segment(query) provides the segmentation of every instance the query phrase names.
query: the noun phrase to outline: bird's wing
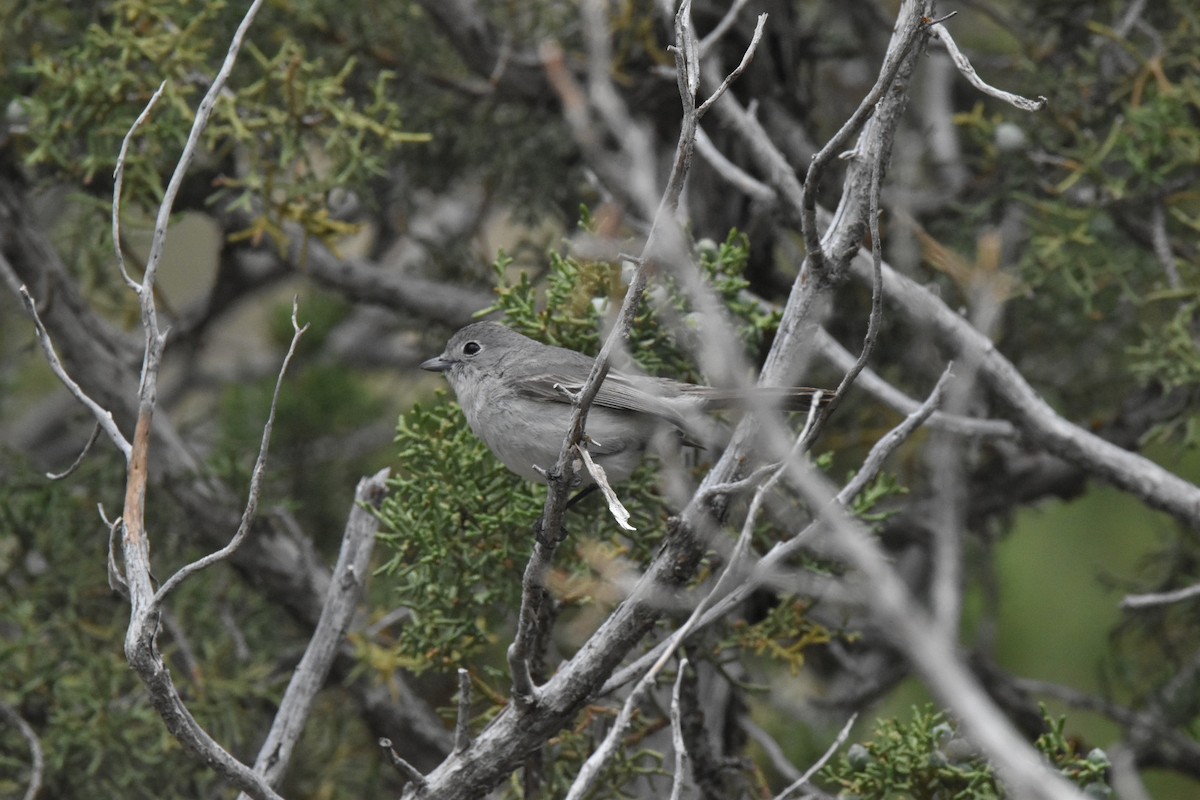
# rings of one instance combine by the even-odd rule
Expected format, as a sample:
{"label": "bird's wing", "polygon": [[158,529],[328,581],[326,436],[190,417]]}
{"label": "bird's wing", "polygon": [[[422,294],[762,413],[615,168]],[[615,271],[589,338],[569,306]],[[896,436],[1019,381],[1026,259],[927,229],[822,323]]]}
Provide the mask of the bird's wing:
{"label": "bird's wing", "polygon": [[[677,400],[680,394],[677,382],[610,371],[601,385],[594,401],[596,405],[613,409],[656,416],[677,425],[681,423],[681,409]],[[580,391],[583,384],[576,378],[570,378],[558,373],[548,371],[526,376],[516,382],[518,393],[531,399],[567,403],[571,402],[569,395]]]}
{"label": "bird's wing", "polygon": [[[685,431],[695,428],[698,415],[704,410],[744,409],[763,403],[784,410],[808,410],[816,390],[804,387],[717,388],[610,370],[595,396],[595,405],[616,410],[649,415],[662,419]],[[507,377],[515,383],[518,394],[537,400],[565,403],[583,387],[579,376],[590,373],[594,360],[591,356],[556,347],[545,346],[547,368],[525,372],[519,378],[511,373]],[[822,391],[821,406],[830,403],[833,392]]]}
{"label": "bird's wing", "polygon": [[[819,403],[823,407],[832,401],[833,391],[804,387],[750,387],[718,388],[674,381],[670,379],[628,374],[611,370],[596,395],[595,404],[613,409],[653,415],[684,428],[687,420],[700,410],[746,409],[760,404],[786,411],[808,411],[817,392],[821,392]],[[528,375],[520,381],[518,391],[531,398],[566,403],[570,402],[569,394],[577,393],[582,387],[582,381],[551,371]]]}

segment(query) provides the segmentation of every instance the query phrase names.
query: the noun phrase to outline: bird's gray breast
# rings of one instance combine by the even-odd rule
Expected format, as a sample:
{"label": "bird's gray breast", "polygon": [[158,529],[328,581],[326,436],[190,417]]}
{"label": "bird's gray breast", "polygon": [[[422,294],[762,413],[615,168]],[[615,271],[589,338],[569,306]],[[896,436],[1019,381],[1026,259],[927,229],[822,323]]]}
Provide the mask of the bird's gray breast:
{"label": "bird's gray breast", "polygon": [[[448,375],[471,430],[507,468],[528,479],[541,482],[545,479],[535,467],[548,471],[555,466],[574,410],[569,403],[529,398],[518,393],[502,371],[491,374],[475,371],[470,375],[465,373]],[[618,483],[627,479],[640,460],[646,445],[656,426],[653,419],[640,414],[614,410],[597,406],[590,411],[586,425],[590,454],[609,474],[609,482]]]}

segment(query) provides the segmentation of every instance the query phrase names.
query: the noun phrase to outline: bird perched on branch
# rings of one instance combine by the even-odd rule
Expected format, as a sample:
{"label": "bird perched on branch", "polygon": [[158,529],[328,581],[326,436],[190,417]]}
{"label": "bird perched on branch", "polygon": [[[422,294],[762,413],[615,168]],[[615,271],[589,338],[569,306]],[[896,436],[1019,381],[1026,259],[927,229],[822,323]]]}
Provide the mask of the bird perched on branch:
{"label": "bird perched on branch", "polygon": [[[580,391],[596,359],[573,350],[541,343],[495,322],[477,322],[464,327],[451,337],[443,353],[420,364],[421,369],[445,374],[473,432],[508,469],[525,478],[545,483],[547,471],[556,465],[574,408],[573,397]],[[706,415],[719,409],[764,407],[786,410],[808,410],[814,402],[822,404],[832,399],[832,392],[805,387],[759,387],[724,389],[610,370],[597,392],[586,421],[587,451],[614,484],[627,480],[641,460],[651,439],[666,427],[680,431],[689,443],[703,446],[715,443],[718,426]]]}

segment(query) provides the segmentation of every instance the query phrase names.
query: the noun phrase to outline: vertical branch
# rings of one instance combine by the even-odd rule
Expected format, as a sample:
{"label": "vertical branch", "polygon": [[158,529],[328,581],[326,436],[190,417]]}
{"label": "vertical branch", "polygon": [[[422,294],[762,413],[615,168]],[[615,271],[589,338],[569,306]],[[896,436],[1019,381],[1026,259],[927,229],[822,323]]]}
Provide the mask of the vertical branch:
{"label": "vertical branch", "polygon": [[122,238],[120,229],[123,180],[129,147],[135,134],[149,117],[151,111],[161,97],[167,84],[164,80],[156,90],[123,139],[115,165],[111,221],[113,241],[117,263],[122,277],[128,288],[139,294],[142,286],[131,278],[128,272],[121,243]]}
{"label": "vertical branch", "polygon": [[[537,628],[538,607],[544,602],[545,579],[561,534],[562,522],[574,474],[575,447],[583,440],[587,414],[608,372],[611,355],[620,340],[627,338],[652,271],[659,261],[675,262],[685,252],[683,231],[675,217],[692,156],[698,123],[695,93],[700,81],[696,39],[690,16],[690,2],[684,0],[675,18],[676,43],[674,51],[683,118],[670,176],[656,208],[652,210],[652,223],[640,261],[628,288],[614,326],[601,349],[588,376],[576,396],[574,413],[549,482],[549,489],[533,551],[524,573],[522,599],[516,635],[506,654],[513,680],[513,695],[519,705],[527,706],[536,700],[536,690],[527,665]],[[591,64],[590,90],[608,123],[628,119],[608,82],[608,65],[605,61],[602,71],[596,63]],[[592,26],[593,62],[606,58],[607,50],[599,26]],[[627,146],[636,164],[649,158],[637,145],[649,146],[636,136]],[[560,74],[557,85],[565,100],[578,98],[566,74]],[[626,142],[625,131],[614,129],[613,133]],[[584,8],[596,13],[594,4],[586,3]]]}
{"label": "vertical branch", "polygon": [[[183,150],[167,186],[157,217],[143,280],[137,290],[141,303],[145,345],[139,392],[138,413],[127,472],[127,486],[123,512],[125,561],[134,619],[126,645],[126,651],[146,649],[153,635],[147,622],[154,612],[148,543],[145,539],[144,512],[150,436],[157,399],[157,382],[166,336],[159,328],[154,297],[154,283],[164,249],[167,229],[174,202],[215,103],[233,67],[245,36],[263,1],[253,0],[232,38],[226,57],[200,104]],[[114,224],[115,245],[119,250],[119,219]],[[139,125],[145,113],[134,123]]]}
{"label": "vertical branch", "polygon": [[[152,703],[172,735],[237,788],[257,799],[278,797],[267,781],[222,748],[194,719],[183,702],[155,645],[161,599],[154,591],[144,513],[148,481],[150,440],[157,400],[157,382],[166,340],[165,332],[160,330],[154,298],[154,281],[162,259],[168,223],[176,197],[216,101],[232,69],[245,36],[263,1],[253,0],[233,36],[224,61],[197,110],[194,123],[161,202],[142,283],[134,289],[139,296],[145,342],[139,390],[137,418],[127,460],[127,479],[122,520],[122,547],[125,569],[124,583],[131,603],[131,615],[124,648],[130,665],[148,689]],[[114,209],[114,246],[120,248],[119,207]],[[144,121],[149,108],[138,117],[135,127]],[[119,184],[113,202],[119,206]],[[122,149],[127,153],[128,136]],[[157,92],[147,107],[158,98]]]}
{"label": "vertical branch", "polygon": [[470,732],[469,728],[471,700],[471,682],[469,673],[466,669],[458,668],[459,694],[455,731],[454,752],[459,753],[465,751],[470,744]]}
{"label": "vertical branch", "polygon": [[689,781],[690,759],[684,738],[682,720],[681,697],[685,674],[690,665],[688,658],[682,657],[678,664],[676,680],[673,688],[670,709],[670,717],[673,747],[675,752],[675,761],[670,800],[681,800],[683,792]]}
{"label": "vertical branch", "polygon": [[871,307],[868,320],[868,326],[860,354],[853,364],[846,372],[833,395],[830,405],[824,411],[823,418],[828,418],[865,367],[874,349],[882,319],[883,286],[882,271],[882,242],[879,224],[881,187],[883,166],[882,160],[877,160],[873,165],[870,189],[868,221],[871,238],[872,286]]}
{"label": "vertical branch", "polygon": [[324,686],[329,670],[358,607],[370,569],[371,556],[380,521],[375,513],[387,493],[388,469],[359,481],[348,517],[338,558],[331,578],[329,590],[318,624],[290,680],[271,727],[256,759],[254,768],[272,787],[279,784],[290,765],[295,747],[303,732],[318,691]]}
{"label": "vertical branch", "polygon": [[[836,254],[838,261],[857,251],[862,237],[862,219],[868,215],[873,186],[880,181],[905,102],[907,81],[912,70],[924,17],[931,11],[932,0],[904,0],[898,15],[897,27],[891,38],[880,79],[827,149],[822,161],[827,162],[857,130],[862,129],[844,184],[844,192],[835,215],[815,248],[809,241],[809,254],[803,263],[784,308],[775,342],[764,363],[761,381],[773,385],[791,385],[793,378],[813,311],[820,296],[828,290],[828,283],[812,275],[824,253]],[[755,118],[729,94],[713,108],[744,142],[789,215],[801,222],[806,238],[817,235],[814,211],[812,223],[805,223],[806,203],[815,203],[815,186],[801,184],[785,158]],[[682,515],[688,524],[696,524],[706,512],[698,500],[710,487],[730,482],[755,435],[752,421],[743,421],[720,459],[705,477],[700,490]],[[810,179],[819,177],[825,167],[818,163],[815,174],[810,168]],[[716,83],[718,78],[710,72],[705,75],[706,83]]]}
{"label": "vertical branch", "polygon": [[[804,181],[802,230],[812,269],[818,276],[825,273],[827,256],[816,223],[816,194],[825,171],[835,156],[840,156],[852,136],[856,134],[874,112],[884,93],[893,88],[894,82],[902,67],[909,63],[906,57],[917,39],[917,34],[929,25],[924,15],[916,13],[916,3],[905,3],[898,18],[901,30],[886,54],[883,67],[874,85],[850,117],[839,130],[812,159]],[[866,153],[858,153],[857,157],[864,157]]]}
{"label": "vertical branch", "polygon": [[[226,56],[211,84],[198,106],[194,120],[180,157],[168,183],[157,216],[141,290],[144,312],[149,312],[157,334],[157,321],[154,314],[153,286],[157,270],[160,266],[165,245],[166,235],[175,199],[192,161],[217,99],[223,90],[236,61],[246,35],[262,4],[262,0],[253,0],[243,17],[231,40]],[[119,248],[119,241],[114,244]]]}

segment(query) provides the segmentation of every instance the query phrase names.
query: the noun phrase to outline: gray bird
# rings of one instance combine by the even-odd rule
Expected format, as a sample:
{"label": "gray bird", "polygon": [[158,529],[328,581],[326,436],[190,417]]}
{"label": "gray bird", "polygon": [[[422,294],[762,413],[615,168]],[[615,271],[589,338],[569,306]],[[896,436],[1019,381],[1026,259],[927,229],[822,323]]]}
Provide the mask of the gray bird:
{"label": "gray bird", "polygon": [[[464,327],[452,336],[443,353],[420,364],[421,369],[445,374],[463,410],[471,430],[509,470],[531,481],[546,482],[545,474],[557,461],[573,410],[568,393],[579,392],[591,369],[595,358],[566,348],[543,344],[494,322],[477,322]],[[787,410],[808,410],[818,390],[826,403],[833,393],[805,387],[779,388],[723,389],[610,370],[597,394],[586,421],[589,454],[603,467],[611,484],[625,481],[639,464],[651,439],[665,428],[676,428],[692,443],[712,444],[716,425],[705,416],[707,412],[759,402]]]}

